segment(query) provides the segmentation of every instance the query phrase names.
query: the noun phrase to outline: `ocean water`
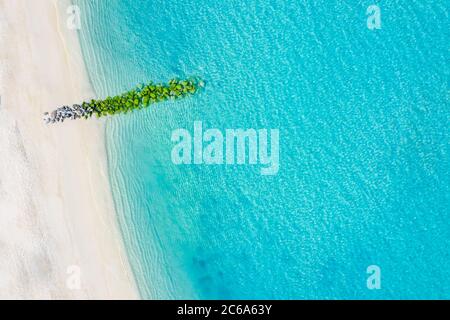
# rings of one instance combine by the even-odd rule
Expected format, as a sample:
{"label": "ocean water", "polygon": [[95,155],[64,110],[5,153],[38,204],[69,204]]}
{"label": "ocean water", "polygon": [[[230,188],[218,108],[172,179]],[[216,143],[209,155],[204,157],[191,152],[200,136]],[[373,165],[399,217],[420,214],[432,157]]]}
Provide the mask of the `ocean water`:
{"label": "ocean water", "polygon": [[[142,297],[165,299],[226,299],[367,299],[450,298],[450,226],[449,135],[450,79],[449,54],[450,26],[448,1],[381,1],[381,30],[368,30],[366,10],[374,1],[260,1],[214,0],[180,1],[75,0],[81,11],[80,40],[91,81],[98,97],[117,94],[143,82],[168,80],[173,77],[199,76],[206,81],[205,91],[191,98],[155,105],[144,111],[108,118],[106,128],[109,169],[113,195],[125,244]],[[261,176],[259,166],[238,166],[174,165],[171,160],[171,132],[184,127],[192,133],[195,120],[201,120],[205,128],[232,129],[280,129],[280,168],[277,175]],[[369,290],[366,284],[369,265],[378,265],[381,271],[381,290]]]}

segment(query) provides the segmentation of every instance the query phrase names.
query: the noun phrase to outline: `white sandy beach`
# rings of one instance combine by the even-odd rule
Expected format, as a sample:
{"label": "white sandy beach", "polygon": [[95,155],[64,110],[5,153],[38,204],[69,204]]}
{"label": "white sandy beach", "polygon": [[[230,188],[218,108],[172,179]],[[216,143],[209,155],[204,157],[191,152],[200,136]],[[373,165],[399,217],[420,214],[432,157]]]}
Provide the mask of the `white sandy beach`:
{"label": "white sandy beach", "polygon": [[[96,119],[71,121],[61,124],[45,125],[42,120],[42,114],[64,104],[78,103],[93,96],[83,63],[76,30],[69,30],[66,26],[68,1],[64,0],[0,0],[0,194],[0,299],[128,299],[139,298],[119,230],[109,187],[102,122]],[[76,289],[76,274],[67,273],[80,270],[80,288]]]}

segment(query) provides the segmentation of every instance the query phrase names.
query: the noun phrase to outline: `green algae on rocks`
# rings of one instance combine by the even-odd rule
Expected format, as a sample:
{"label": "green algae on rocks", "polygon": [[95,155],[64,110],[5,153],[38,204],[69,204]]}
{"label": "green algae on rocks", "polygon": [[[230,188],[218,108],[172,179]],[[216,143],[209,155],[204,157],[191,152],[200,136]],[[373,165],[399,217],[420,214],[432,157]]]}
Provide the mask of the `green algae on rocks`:
{"label": "green algae on rocks", "polygon": [[63,106],[49,113],[44,113],[44,123],[52,123],[63,122],[67,119],[73,120],[81,118],[87,119],[95,115],[98,117],[130,112],[139,109],[145,108],[152,104],[169,100],[179,99],[196,94],[205,83],[201,80],[192,78],[187,80],[172,79],[167,83],[140,85],[134,89],[117,96],[107,98],[103,100],[93,100],[79,104],[75,104],[71,106]]}

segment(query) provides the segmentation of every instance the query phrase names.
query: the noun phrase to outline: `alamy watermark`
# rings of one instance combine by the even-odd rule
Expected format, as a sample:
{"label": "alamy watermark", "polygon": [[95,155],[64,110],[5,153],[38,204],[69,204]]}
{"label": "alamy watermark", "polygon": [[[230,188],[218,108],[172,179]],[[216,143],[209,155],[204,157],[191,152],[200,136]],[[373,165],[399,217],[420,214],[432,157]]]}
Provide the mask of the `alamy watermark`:
{"label": "alamy watermark", "polygon": [[81,25],[80,12],[81,12],[80,8],[76,5],[72,5],[68,7],[66,11],[69,16],[68,17],[66,23],[68,29],[71,30],[79,30],[81,29]]}
{"label": "alamy watermark", "polygon": [[372,30],[377,29],[381,29],[381,11],[379,6],[375,5],[371,5],[367,8],[366,12],[367,18],[367,25],[368,29]]}
{"label": "alamy watermark", "polygon": [[366,271],[369,276],[366,283],[368,289],[370,290],[374,290],[381,289],[381,269],[379,266],[375,265],[372,265],[368,266]]}
{"label": "alamy watermark", "polygon": [[72,265],[67,268],[66,272],[68,276],[66,279],[66,285],[68,289],[73,290],[80,290],[81,288],[81,268],[76,265]]}
{"label": "alamy watermark", "polygon": [[174,130],[171,137],[171,141],[175,143],[172,150],[171,155],[172,162],[177,165],[189,165],[193,164],[200,165],[235,165],[262,165],[260,172],[263,175],[274,175],[278,173],[279,169],[279,142],[280,134],[278,129],[226,129],[224,133],[218,129],[212,128],[204,130],[202,121],[194,121],[193,134],[188,130],[183,128]]}

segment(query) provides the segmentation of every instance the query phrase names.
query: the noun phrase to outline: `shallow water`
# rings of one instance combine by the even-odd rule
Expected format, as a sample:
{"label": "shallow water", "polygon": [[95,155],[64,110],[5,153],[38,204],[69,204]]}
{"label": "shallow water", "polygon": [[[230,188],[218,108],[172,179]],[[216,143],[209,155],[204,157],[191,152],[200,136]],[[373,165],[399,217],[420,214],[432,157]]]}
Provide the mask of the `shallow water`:
{"label": "shallow water", "polygon": [[[187,1],[80,1],[73,2],[80,6],[82,15],[81,43],[91,80],[99,97],[120,93],[141,82],[166,81],[172,77],[201,76],[208,85],[200,95],[180,101],[163,103],[130,115],[110,117],[107,121],[107,146],[111,184],[123,234],[130,259],[142,296],[146,298],[283,298],[287,299],[386,298],[450,298],[449,242],[450,238],[449,207],[449,25],[447,1],[386,1],[381,4],[382,26],[381,30],[369,30],[366,25],[366,8],[373,3],[369,1]],[[194,120],[200,120],[206,128],[280,129],[280,170],[276,176],[261,176],[259,166],[175,166],[171,160],[171,132],[179,127],[192,131]],[[366,269],[370,264],[381,267],[382,290],[368,290]]]}

